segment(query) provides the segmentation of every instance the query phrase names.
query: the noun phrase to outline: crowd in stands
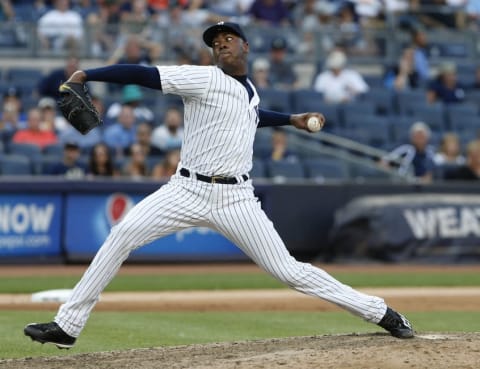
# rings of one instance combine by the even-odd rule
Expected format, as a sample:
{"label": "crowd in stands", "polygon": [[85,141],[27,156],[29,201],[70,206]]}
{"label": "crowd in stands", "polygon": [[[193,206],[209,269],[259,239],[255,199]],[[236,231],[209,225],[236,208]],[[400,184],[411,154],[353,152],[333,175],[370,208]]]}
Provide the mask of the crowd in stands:
{"label": "crowd in stands", "polygon": [[[269,38],[263,53],[255,53],[255,40],[251,41],[252,56],[250,76],[257,88],[265,108],[284,112],[321,111],[327,118],[326,131],[391,153],[377,164],[382,168],[390,168],[392,158],[401,160],[400,173],[413,169],[413,175],[425,183],[437,179],[480,179],[479,141],[480,137],[480,66],[470,65],[467,74],[448,58],[435,65],[430,61],[428,30],[434,27],[453,29],[477,29],[480,24],[480,0],[419,0],[357,1],[314,0],[299,1],[277,0],[133,0],[44,0],[0,0],[0,20],[5,25],[20,25],[24,22],[34,22],[41,49],[67,53],[62,68],[34,73],[34,68],[24,68],[15,76],[13,66],[0,71],[1,93],[0,137],[3,151],[12,154],[23,144],[36,145],[42,154],[30,158],[33,174],[64,175],[70,178],[100,176],[165,179],[176,170],[183,133],[182,104],[178,101],[135,85],[122,86],[109,84],[107,94],[93,96],[92,100],[104,119],[104,124],[82,137],[57,111],[58,86],[82,65],[79,50],[88,46],[89,54],[101,59],[103,65],[122,63],[153,65],[170,55],[170,62],[208,65],[212,63],[211,54],[201,41],[199,29],[212,22],[231,20],[241,23],[246,29],[251,25],[273,29],[285,27],[299,31]],[[378,46],[365,36],[361,29],[393,23],[397,27],[408,32],[411,38],[399,51],[393,65],[382,65],[383,73],[373,78],[350,64],[350,57],[369,53]],[[276,129],[254,149],[255,161],[301,163],[304,157],[288,146],[288,133]],[[319,44],[325,55],[306,84],[295,67],[293,54],[310,60]],[[318,30],[327,31],[320,41],[316,39]],[[435,12],[436,6],[448,11]],[[22,33],[16,28],[16,38]]]}

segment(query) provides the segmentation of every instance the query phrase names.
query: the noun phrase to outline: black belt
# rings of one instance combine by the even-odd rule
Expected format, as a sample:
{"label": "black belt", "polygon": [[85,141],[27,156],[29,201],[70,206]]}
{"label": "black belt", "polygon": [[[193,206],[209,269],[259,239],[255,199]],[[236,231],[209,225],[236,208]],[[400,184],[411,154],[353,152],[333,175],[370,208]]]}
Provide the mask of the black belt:
{"label": "black belt", "polygon": [[[200,174],[196,173],[195,176],[197,180],[202,181],[208,183],[231,184],[236,184],[240,183],[236,177],[214,176],[207,176]],[[189,170],[185,168],[181,168],[179,172],[181,176],[187,177],[191,177],[191,174]],[[244,174],[240,176],[245,182],[249,179],[248,175]]]}

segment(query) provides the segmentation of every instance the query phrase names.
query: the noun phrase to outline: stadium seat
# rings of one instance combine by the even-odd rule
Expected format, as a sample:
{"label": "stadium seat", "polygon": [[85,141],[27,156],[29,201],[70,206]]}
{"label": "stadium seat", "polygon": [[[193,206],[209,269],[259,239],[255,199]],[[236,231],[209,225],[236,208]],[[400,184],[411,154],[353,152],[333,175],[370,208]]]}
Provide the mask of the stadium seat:
{"label": "stadium seat", "polygon": [[9,144],[8,150],[10,154],[14,154],[23,155],[29,158],[29,159],[33,159],[42,155],[42,151],[40,147],[34,144],[20,143],[15,143],[13,142]]}
{"label": "stadium seat", "polygon": [[273,179],[278,181],[282,181],[288,178],[292,179],[305,178],[305,172],[303,167],[300,162],[294,161],[289,161],[284,160],[280,161],[270,161],[266,162],[266,167],[268,176]]}
{"label": "stadium seat", "polygon": [[64,147],[62,144],[56,143],[58,144],[52,144],[48,145],[43,148],[43,154],[46,155],[55,155],[60,158],[63,155]]}
{"label": "stadium seat", "polygon": [[390,115],[395,112],[393,94],[392,92],[382,87],[383,88],[372,88],[360,97],[360,101],[367,101],[372,103],[375,109],[375,114],[380,115]]}
{"label": "stadium seat", "polygon": [[338,105],[334,104],[329,104],[325,102],[322,94],[311,90],[299,90],[293,92],[292,95],[293,112],[297,113],[310,112],[316,111],[321,113],[326,117],[326,122],[324,130],[329,131],[341,125],[341,122]]}
{"label": "stadium seat", "polygon": [[456,120],[458,123],[463,117],[469,120],[475,117],[480,120],[479,110],[479,106],[470,102],[466,102],[459,104],[450,104],[446,106],[447,124],[448,129],[455,129],[452,124],[452,120]]}
{"label": "stadium seat", "polygon": [[347,136],[351,135],[352,139],[356,135],[360,138],[362,143],[378,148],[382,148],[388,146],[392,140],[391,139],[390,129],[388,120],[384,118],[376,116],[359,116],[354,125],[353,124],[345,130],[343,134]]}
{"label": "stadium seat", "polygon": [[447,124],[446,114],[445,113],[443,104],[439,103],[435,104],[425,104],[421,103],[415,104],[412,103],[407,113],[412,116],[413,120],[418,121],[422,121],[429,125],[431,129],[438,132],[442,132],[446,130]]}
{"label": "stadium seat", "polygon": [[253,163],[252,168],[249,174],[251,178],[266,178],[267,176],[266,167],[265,163],[262,159],[256,158],[253,161]]}
{"label": "stadium seat", "polygon": [[33,170],[34,174],[41,175],[49,175],[53,166],[58,163],[62,160],[62,157],[57,155],[51,154],[45,154],[41,156],[38,159],[33,161]]}
{"label": "stadium seat", "polygon": [[450,128],[455,132],[461,134],[471,134],[472,139],[480,129],[480,117],[477,115],[467,114],[455,114],[450,117]]}
{"label": "stadium seat", "polygon": [[16,154],[9,154],[5,155],[0,155],[0,172],[2,176],[9,175],[32,175],[33,173],[31,162],[29,158],[25,156]]}
{"label": "stadium seat", "polygon": [[26,82],[30,82],[35,85],[42,78],[43,74],[41,70],[36,68],[23,68],[17,67],[19,68],[12,68],[8,70],[6,77],[12,84],[16,84]]}
{"label": "stadium seat", "polygon": [[371,102],[365,101],[359,102],[352,102],[341,106],[340,109],[342,116],[343,126],[346,127],[358,126],[358,121],[360,120],[365,121],[364,117],[374,117],[375,113],[375,106]]}
{"label": "stadium seat", "polygon": [[260,107],[268,110],[272,110],[280,112],[289,113],[292,111],[291,98],[290,92],[276,89],[266,88],[268,89],[258,89],[258,93],[260,97]]}
{"label": "stadium seat", "polygon": [[306,172],[306,176],[318,182],[322,182],[328,179],[348,179],[349,175],[347,167],[342,160],[335,158],[320,158],[305,159],[303,162],[305,167]]}
{"label": "stadium seat", "polygon": [[394,102],[396,106],[397,113],[402,115],[406,115],[410,108],[412,104],[417,105],[420,103],[424,103],[427,104],[426,95],[426,89],[417,89],[415,90],[408,90],[396,92],[394,95]]}
{"label": "stadium seat", "polygon": [[350,165],[350,170],[351,176],[354,180],[361,181],[378,180],[387,179],[391,176],[386,172],[380,169],[357,163]]}

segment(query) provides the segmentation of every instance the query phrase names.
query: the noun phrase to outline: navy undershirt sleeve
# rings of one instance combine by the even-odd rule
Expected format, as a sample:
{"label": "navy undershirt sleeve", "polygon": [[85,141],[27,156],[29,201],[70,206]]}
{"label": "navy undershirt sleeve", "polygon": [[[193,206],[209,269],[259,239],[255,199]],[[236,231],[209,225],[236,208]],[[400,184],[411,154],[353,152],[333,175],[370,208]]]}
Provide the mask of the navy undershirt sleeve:
{"label": "navy undershirt sleeve", "polygon": [[104,67],[84,70],[87,77],[87,81],[97,81],[124,84],[135,84],[154,89],[159,89],[160,91],[162,87],[158,69],[155,67],[144,66],[135,64],[117,64]]}
{"label": "navy undershirt sleeve", "polygon": [[281,126],[290,125],[290,115],[282,113],[261,109],[259,109],[259,121],[258,128],[262,127]]}

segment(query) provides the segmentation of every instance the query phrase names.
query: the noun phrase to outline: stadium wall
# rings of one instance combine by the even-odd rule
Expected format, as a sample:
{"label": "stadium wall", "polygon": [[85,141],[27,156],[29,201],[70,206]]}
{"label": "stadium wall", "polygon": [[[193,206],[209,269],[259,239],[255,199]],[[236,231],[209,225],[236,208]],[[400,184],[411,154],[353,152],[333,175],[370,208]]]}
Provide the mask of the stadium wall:
{"label": "stadium wall", "polygon": [[[54,179],[41,179],[33,184],[28,180],[12,180],[0,182],[0,258],[4,263],[59,262],[88,262],[93,256],[113,225],[119,221],[129,208],[145,196],[159,188],[159,183],[152,181],[141,182],[127,181],[66,181]],[[455,194],[464,199],[465,206],[472,205],[471,196],[478,195],[478,185],[467,183],[439,183],[427,185],[410,184],[356,183],[309,184],[303,183],[274,184],[263,182],[256,184],[256,192],[265,210],[293,255],[302,260],[313,260],[332,256],[332,230],[336,230],[333,240],[338,240],[338,232],[335,215],[353,200],[370,195],[383,196],[421,194],[428,195]],[[231,242],[209,229],[198,228],[174,234],[134,251],[129,260],[143,262],[241,261],[247,258]],[[480,207],[474,207],[468,214],[473,214],[468,224],[470,248],[480,245],[480,238],[475,227],[480,227]],[[441,241],[448,246],[450,240],[455,249],[445,249],[443,253],[450,254],[459,248],[458,236]],[[392,223],[387,223],[392,229],[392,235],[398,224],[398,218],[392,217]],[[361,256],[353,241],[350,250],[354,256]],[[447,228],[459,219],[441,220]],[[444,238],[449,234],[437,233],[427,236]],[[403,230],[415,236],[415,229],[408,230],[404,226]],[[371,232],[367,223],[362,232]],[[390,206],[387,201],[381,208]],[[432,204],[425,202],[425,208]]]}

